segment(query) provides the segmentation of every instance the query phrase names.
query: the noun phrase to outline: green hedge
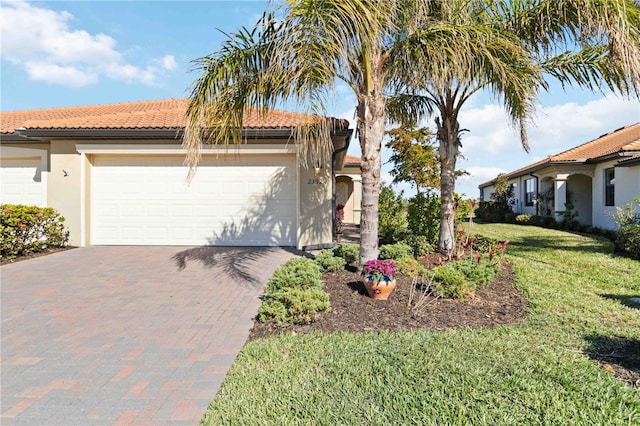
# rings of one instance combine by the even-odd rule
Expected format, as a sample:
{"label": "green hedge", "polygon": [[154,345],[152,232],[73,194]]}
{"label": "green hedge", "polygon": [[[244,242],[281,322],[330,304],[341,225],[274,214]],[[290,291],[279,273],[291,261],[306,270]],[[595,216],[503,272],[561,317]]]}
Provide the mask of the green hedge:
{"label": "green hedge", "polygon": [[52,248],[64,247],[68,244],[69,233],[64,226],[64,218],[52,208],[44,208],[33,206],[6,204],[0,204],[0,257],[4,259],[13,259],[17,257],[39,252]]}
{"label": "green hedge", "polygon": [[[259,309],[258,321],[265,322],[273,319],[279,324],[298,324],[312,322],[316,314],[330,309],[329,295],[322,289],[321,268],[315,261],[305,258],[295,258],[287,262],[275,271],[267,283],[264,302]],[[345,259],[340,259],[343,263]]]}
{"label": "green hedge", "polygon": [[315,258],[315,262],[319,265],[323,272],[332,272],[344,269],[347,262],[343,257],[335,256],[333,249],[326,249],[317,254]]}

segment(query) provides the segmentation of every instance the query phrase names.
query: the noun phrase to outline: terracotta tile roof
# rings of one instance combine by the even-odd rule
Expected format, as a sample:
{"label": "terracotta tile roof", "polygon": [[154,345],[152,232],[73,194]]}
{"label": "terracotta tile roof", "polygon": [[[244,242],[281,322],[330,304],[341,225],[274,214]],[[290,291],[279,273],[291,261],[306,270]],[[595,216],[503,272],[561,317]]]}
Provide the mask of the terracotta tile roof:
{"label": "terracotta tile roof", "polygon": [[640,123],[621,128],[601,136],[593,140],[550,157],[550,161],[583,161],[587,159],[592,159],[620,152],[624,152],[640,150]]}
{"label": "terracotta tile roof", "polygon": [[360,165],[361,161],[361,158],[356,156],[350,155],[346,155],[345,158],[345,164],[354,165]]}
{"label": "terracotta tile roof", "polygon": [[[595,139],[539,161],[510,172],[505,175],[510,178],[527,173],[533,169],[537,169],[547,164],[573,162],[581,163],[589,161],[593,162],[598,159],[610,155],[618,153],[622,154],[627,153],[640,152],[640,122],[632,125],[623,127],[609,133],[602,135]],[[479,187],[483,187],[493,184],[495,179],[479,184]],[[620,161],[631,160],[631,158],[626,158]],[[638,157],[635,154],[632,158]]]}
{"label": "terracotta tile roof", "polygon": [[[99,105],[6,112],[0,112],[0,133],[12,133],[19,128],[39,129],[179,129],[184,127],[186,123],[185,114],[187,103],[186,99],[159,100]],[[265,118],[258,110],[253,110],[245,118],[245,128],[290,128],[309,117],[308,115],[274,110],[268,113]],[[344,128],[348,127],[346,120],[332,119],[337,127]]]}

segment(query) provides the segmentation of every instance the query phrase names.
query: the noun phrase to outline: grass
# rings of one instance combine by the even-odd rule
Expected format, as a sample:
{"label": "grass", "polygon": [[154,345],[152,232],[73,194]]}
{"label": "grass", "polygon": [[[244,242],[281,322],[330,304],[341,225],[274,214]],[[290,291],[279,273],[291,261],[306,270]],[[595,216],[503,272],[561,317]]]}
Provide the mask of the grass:
{"label": "grass", "polygon": [[267,424],[290,425],[318,424],[371,425],[405,424],[436,425],[448,424],[499,425],[541,424],[640,425],[640,391],[614,378],[586,354],[593,353],[593,346],[614,339],[618,342],[640,343],[640,309],[624,304],[628,297],[640,296],[640,262],[611,255],[611,243],[603,239],[534,227],[493,224],[474,226],[474,232],[502,240],[511,239],[506,258],[513,264],[518,286],[532,305],[529,318],[522,324],[494,329],[458,330],[443,332],[418,332],[280,336],[254,341],[244,347],[204,418],[202,424]]}

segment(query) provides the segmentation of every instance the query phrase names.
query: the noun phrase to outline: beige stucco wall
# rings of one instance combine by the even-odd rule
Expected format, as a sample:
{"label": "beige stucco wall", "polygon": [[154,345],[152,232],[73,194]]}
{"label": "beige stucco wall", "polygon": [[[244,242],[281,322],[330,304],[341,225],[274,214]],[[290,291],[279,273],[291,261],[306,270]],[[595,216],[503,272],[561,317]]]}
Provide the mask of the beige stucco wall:
{"label": "beige stucco wall", "polygon": [[616,167],[615,171],[616,175],[616,179],[620,178],[621,184],[616,186],[616,204],[620,206],[624,206],[629,203],[632,203],[638,210],[639,206],[635,203],[634,198],[640,197],[640,164],[627,167]]}
{"label": "beige stucco wall", "polygon": [[[593,226],[609,229],[615,229],[616,226],[613,220],[613,216],[616,211],[615,206],[605,206],[605,192],[604,183],[605,181],[604,170],[608,168],[614,167],[617,161],[608,161],[596,165],[594,172],[594,176],[592,184],[592,218]],[[616,177],[615,191],[616,205],[618,199],[622,181],[619,177],[619,168],[615,169]]]}
{"label": "beige stucco wall", "polygon": [[76,141],[70,140],[53,140],[50,147],[50,172],[48,182],[48,204],[59,212],[65,219],[65,223],[70,233],[70,244],[77,246],[85,245],[83,228],[84,222],[82,206],[84,202],[83,183],[83,166],[81,157],[76,150]]}
{"label": "beige stucco wall", "polygon": [[332,227],[332,182],[331,171],[328,163],[319,169],[309,168],[302,165],[298,165],[299,181],[299,241],[298,248],[301,249],[306,246],[331,243],[333,238]]}
{"label": "beige stucco wall", "polygon": [[608,168],[614,167],[618,160],[598,164],[595,169],[593,181],[593,197],[592,201],[593,211],[592,221],[594,226],[610,229],[618,228],[614,221],[614,216],[616,212],[616,206],[623,207],[630,203],[635,206],[634,197],[640,197],[640,165],[625,167],[615,167],[615,206],[605,206],[604,170]]}

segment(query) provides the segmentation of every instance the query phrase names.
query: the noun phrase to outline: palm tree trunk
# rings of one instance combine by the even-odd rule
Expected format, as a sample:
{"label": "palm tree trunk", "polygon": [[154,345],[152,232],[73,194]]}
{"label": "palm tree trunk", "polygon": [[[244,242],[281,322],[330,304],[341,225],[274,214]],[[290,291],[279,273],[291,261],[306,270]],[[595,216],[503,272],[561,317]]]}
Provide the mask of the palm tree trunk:
{"label": "palm tree trunk", "polygon": [[437,129],[438,127],[439,154],[441,163],[441,197],[440,226],[438,244],[438,251],[450,256],[455,248],[455,202],[454,198],[455,186],[455,175],[456,163],[460,145],[459,136],[459,124],[453,112],[450,114],[443,114],[441,109],[441,117],[436,119]]}
{"label": "palm tree trunk", "polygon": [[369,96],[359,96],[357,109],[359,138],[362,155],[361,161],[362,183],[362,209],[360,234],[361,238],[360,247],[360,265],[364,264],[367,260],[378,259],[378,224],[380,185],[381,163],[380,152],[385,129],[385,106],[381,91],[376,87]]}

